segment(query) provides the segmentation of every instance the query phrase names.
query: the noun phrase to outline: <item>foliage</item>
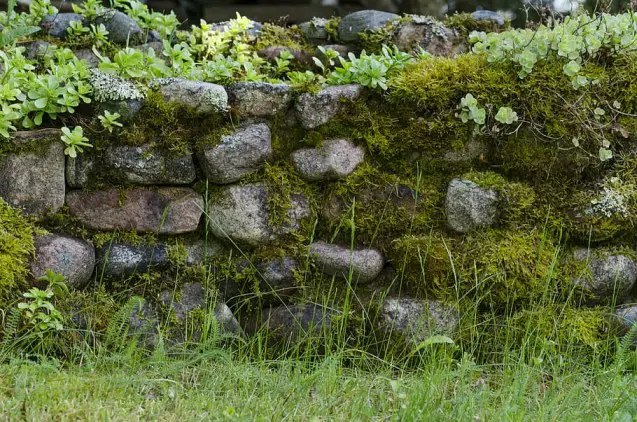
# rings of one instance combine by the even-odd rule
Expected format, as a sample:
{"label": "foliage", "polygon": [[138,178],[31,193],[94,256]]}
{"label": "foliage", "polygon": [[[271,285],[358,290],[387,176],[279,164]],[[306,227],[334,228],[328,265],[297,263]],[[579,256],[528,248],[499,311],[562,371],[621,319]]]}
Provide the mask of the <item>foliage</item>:
{"label": "foliage", "polygon": [[112,132],[114,128],[124,126],[117,120],[122,116],[118,113],[112,113],[106,109],[103,115],[99,115],[98,118],[102,127],[110,133]]}
{"label": "foliage", "polygon": [[52,331],[59,331],[63,329],[63,316],[55,307],[53,303],[55,295],[59,297],[68,292],[68,288],[64,282],[64,277],[48,269],[46,273],[40,280],[47,282],[47,286],[44,291],[34,286],[22,295],[26,300],[17,304],[17,308],[21,310],[25,332],[35,332],[40,338]]}

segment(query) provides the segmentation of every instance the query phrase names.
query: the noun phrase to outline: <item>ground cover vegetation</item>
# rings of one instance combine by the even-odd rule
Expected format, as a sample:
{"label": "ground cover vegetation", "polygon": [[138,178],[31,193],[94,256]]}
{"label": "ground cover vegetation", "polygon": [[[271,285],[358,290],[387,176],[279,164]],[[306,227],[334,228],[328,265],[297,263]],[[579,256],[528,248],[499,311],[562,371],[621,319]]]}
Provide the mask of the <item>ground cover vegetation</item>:
{"label": "ground cover vegetation", "polygon": [[[307,196],[311,215],[296,232],[267,245],[232,245],[232,252],[194,267],[180,239],[124,231],[106,233],[81,226],[64,208],[40,222],[2,201],[0,207],[0,414],[11,419],[139,418],[238,419],[280,418],[391,419],[580,419],[629,420],[636,411],[633,345],[637,335],[630,316],[616,310],[632,301],[612,269],[602,290],[590,287],[607,261],[635,260],[637,201],[637,60],[637,17],[630,11],[613,15],[580,13],[529,29],[514,29],[456,14],[442,23],[416,16],[402,16],[361,35],[346,53],[325,45],[315,46],[306,29],[257,23],[240,16],[224,24],[202,22],[184,30],[174,15],[155,13],[138,1],[116,0],[108,7],[94,0],[73,6],[79,17],[55,35],[57,10],[46,0],[34,0],[26,13],[16,13],[14,4],[0,14],[0,106],[0,153],[39,152],[58,139],[43,139],[38,145],[17,142],[19,131],[58,128],[67,159],[81,159],[84,153],[102,154],[111,145],[140,146],[150,144],[174,157],[216,144],[249,120],[233,107],[205,117],[160,96],[161,87],[181,78],[229,86],[240,81],[290,85],[295,96],[316,95],[326,87],[358,84],[364,88],[362,99],[342,99],[333,119],[312,128],[289,124],[284,113],[265,119],[272,131],[272,160],[241,183],[265,183],[270,224],[287,224],[295,192]],[[96,271],[89,288],[68,289],[63,276],[50,271],[37,281],[29,273],[29,260],[34,254],[34,236],[50,231],[77,236],[99,247],[124,241],[133,245],[168,245],[169,269],[151,268],[115,282]],[[288,306],[311,303],[330,310],[329,324],[319,323],[290,338],[241,322],[240,333],[229,334],[220,321],[216,299],[227,301],[234,314],[249,318],[272,299],[263,285],[256,262],[293,256],[300,264],[293,281],[299,293],[292,299],[273,296]],[[344,178],[322,184],[305,180],[286,158],[300,147],[318,147],[340,138],[352,139],[365,150],[366,160]],[[352,272],[325,277],[308,249],[320,239],[378,249],[392,264],[371,284],[358,283]],[[427,329],[423,337],[382,330],[386,299],[402,295],[452,306],[458,317],[454,331]],[[445,193],[452,178],[498,198],[497,223],[463,231],[449,229]],[[400,48],[395,38],[406,25],[427,25],[438,41],[452,41],[443,24],[455,32],[453,55],[423,45]],[[203,286],[207,305],[182,318],[160,298],[167,289],[178,300],[193,281]],[[223,187],[200,180],[193,187],[205,197],[203,235],[208,243],[209,206],[223,194]],[[124,203],[129,185],[107,171],[94,175],[83,188],[92,192],[115,183]],[[343,41],[336,19],[309,22],[332,45]],[[121,38],[108,22],[119,12],[140,29]],[[223,297],[230,280],[239,288],[231,298]],[[579,247],[590,252],[586,259],[575,259]],[[151,317],[148,298],[161,304]],[[161,320],[148,330],[144,320]]]}

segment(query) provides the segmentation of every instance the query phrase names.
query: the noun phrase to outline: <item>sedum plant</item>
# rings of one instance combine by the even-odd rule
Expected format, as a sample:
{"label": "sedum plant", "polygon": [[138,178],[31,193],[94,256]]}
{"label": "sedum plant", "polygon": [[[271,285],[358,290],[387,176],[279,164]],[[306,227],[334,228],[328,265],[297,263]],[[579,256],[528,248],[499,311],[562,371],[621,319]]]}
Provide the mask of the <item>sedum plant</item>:
{"label": "sedum plant", "polygon": [[72,158],[76,158],[78,152],[83,152],[83,147],[88,147],[89,148],[93,146],[89,143],[89,140],[84,135],[82,127],[76,126],[72,131],[67,127],[62,127],[62,133],[61,140],[65,143],[66,147],[64,151],[65,154]]}

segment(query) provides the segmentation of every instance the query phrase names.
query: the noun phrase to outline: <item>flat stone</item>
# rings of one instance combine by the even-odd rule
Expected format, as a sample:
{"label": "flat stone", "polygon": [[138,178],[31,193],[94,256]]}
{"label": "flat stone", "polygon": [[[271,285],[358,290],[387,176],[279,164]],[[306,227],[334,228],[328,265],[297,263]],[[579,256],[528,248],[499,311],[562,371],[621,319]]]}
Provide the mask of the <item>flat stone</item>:
{"label": "flat stone", "polygon": [[203,198],[190,188],[160,188],[153,190],[137,188],[121,192],[117,189],[112,189],[94,192],[72,191],[67,194],[66,201],[69,207],[70,214],[79,219],[85,227],[95,230],[134,230],[138,232],[165,234],[177,234],[191,232],[196,230],[204,207]]}
{"label": "flat stone", "polygon": [[499,13],[488,10],[477,10],[470,14],[472,18],[477,21],[490,21],[495,23],[500,26],[503,26],[505,22],[503,16]]}
{"label": "flat stone", "polygon": [[275,225],[270,222],[267,200],[268,191],[264,184],[233,185],[225,187],[210,201],[208,213],[210,230],[219,239],[229,239],[240,244],[245,244],[251,246],[260,246],[271,242],[282,236],[299,230],[303,219],[309,218],[310,214],[309,202],[306,197],[300,194],[293,194],[290,198],[291,205],[286,214],[286,222],[280,225]]}
{"label": "flat stone", "polygon": [[447,193],[445,205],[445,209],[447,218],[447,226],[454,231],[461,233],[466,233],[476,228],[492,226],[497,222],[499,197],[496,191],[479,187],[476,183],[468,180],[455,179],[450,182]]}
{"label": "flat stone", "polygon": [[298,26],[305,36],[305,37],[311,41],[324,41],[328,39],[329,35],[326,29],[327,19],[315,18],[310,21],[301,23]]}
{"label": "flat stone", "polygon": [[266,161],[272,157],[271,135],[269,127],[265,124],[254,124],[238,130],[230,135],[222,135],[220,144],[201,149],[198,156],[200,165],[208,178],[214,183],[226,184],[240,180],[241,178],[262,168]]}
{"label": "flat stone", "polygon": [[116,279],[123,280],[135,274],[142,274],[146,273],[150,270],[167,266],[169,262],[166,246],[162,244],[145,244],[135,245],[123,243],[109,243],[97,249],[96,256],[97,265],[96,268],[96,275],[98,278],[103,277],[110,279]]}
{"label": "flat stone", "polygon": [[341,109],[340,103],[341,99],[345,99],[354,100],[359,98],[362,93],[362,86],[356,84],[332,86],[323,89],[316,94],[304,93],[296,100],[295,109],[298,118],[304,129],[314,129],[330,121]]}
{"label": "flat stone", "polygon": [[60,134],[59,130],[46,130],[14,133],[12,141],[16,143],[37,143],[50,142],[43,152],[26,152],[8,153],[0,158],[0,196],[11,206],[22,209],[26,212],[40,218],[50,212],[54,213],[64,205],[65,183],[64,169],[65,165],[64,146],[59,140]]}
{"label": "flat stone", "polygon": [[228,107],[228,96],[225,90],[222,86],[205,82],[180,79],[175,79],[161,86],[159,90],[166,100],[193,109],[196,113],[203,114],[222,113],[227,111]]}
{"label": "flat stone", "polygon": [[43,18],[41,25],[44,33],[56,38],[65,39],[67,36],[67,29],[70,28],[71,22],[81,21],[85,27],[88,21],[82,16],[75,13],[58,13],[54,15],[48,15]]}
{"label": "flat stone", "polygon": [[359,33],[378,30],[379,29],[384,28],[389,21],[400,18],[399,15],[392,13],[373,10],[362,10],[347,15],[342,18],[338,25],[338,33],[340,41],[351,42],[355,42],[359,40]]}
{"label": "flat stone", "polygon": [[36,40],[26,45],[25,56],[32,60],[39,60],[48,55],[52,54],[56,46],[48,42],[40,40]]}
{"label": "flat stone", "polygon": [[427,301],[408,298],[387,298],[383,304],[380,316],[380,328],[388,334],[394,333],[403,335],[406,341],[416,346],[433,335],[441,335],[452,336],[458,327],[459,321],[459,313],[455,308],[434,300]]}
{"label": "flat stone", "polygon": [[573,251],[573,258],[577,261],[587,263],[587,267],[588,273],[584,274],[579,278],[574,279],[574,283],[588,290],[595,295],[596,299],[600,300],[606,303],[612,302],[614,297],[619,301],[628,296],[634,285],[637,280],[637,264],[629,257],[625,255],[614,253],[600,249],[590,250],[583,248],[578,248]]}
{"label": "flat stone", "polygon": [[47,270],[51,270],[59,274],[63,275],[68,286],[75,289],[79,289],[85,286],[91,278],[95,264],[95,250],[93,246],[86,241],[68,236],[55,234],[51,234],[43,236],[36,236],[35,241],[35,255],[30,265],[30,270],[33,276],[37,279],[46,274]]}
{"label": "flat stone", "polygon": [[336,180],[344,178],[353,172],[359,164],[363,162],[365,153],[363,147],[357,146],[348,139],[332,139],[324,141],[322,146],[318,148],[306,148],[295,151],[292,155],[292,159],[295,167],[300,174],[306,178],[313,181],[328,180]]}
{"label": "flat stone", "polygon": [[290,107],[293,99],[293,92],[291,86],[284,84],[274,84],[262,82],[240,82],[232,85],[228,88],[228,92],[232,109],[238,114],[242,116],[267,117],[272,116],[285,111]]}
{"label": "flat stone", "polygon": [[364,283],[369,282],[376,278],[383,268],[385,261],[381,253],[374,249],[357,249],[353,250],[321,241],[316,241],[310,247],[310,255],[317,263],[324,273],[335,276],[348,278],[351,271],[352,281]]}
{"label": "flat stone", "polygon": [[98,16],[95,20],[96,24],[103,24],[109,33],[107,37],[111,41],[118,44],[137,44],[142,38],[142,30],[134,19],[123,12],[110,10],[102,16]]}
{"label": "flat stone", "polygon": [[104,155],[105,165],[126,182],[144,185],[181,185],[194,183],[196,174],[192,153],[174,157],[150,145],[136,146],[127,146],[123,145],[107,148]]}

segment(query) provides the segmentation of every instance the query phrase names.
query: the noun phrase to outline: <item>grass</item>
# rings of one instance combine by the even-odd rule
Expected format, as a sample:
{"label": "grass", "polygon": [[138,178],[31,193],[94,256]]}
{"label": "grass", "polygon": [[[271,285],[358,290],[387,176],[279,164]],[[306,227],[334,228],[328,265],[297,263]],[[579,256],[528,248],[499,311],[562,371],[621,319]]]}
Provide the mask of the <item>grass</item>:
{"label": "grass", "polygon": [[313,364],[290,360],[253,363],[230,358],[203,359],[196,363],[180,360],[139,364],[109,360],[65,368],[55,361],[30,362],[16,360],[0,367],[0,419],[6,420],[293,420],[627,420],[637,412],[636,375],[611,370],[578,372],[560,371],[552,374],[524,364],[498,369],[477,366],[469,360],[449,363],[435,362],[407,374],[387,369],[371,372],[344,367],[337,359],[329,358]]}

